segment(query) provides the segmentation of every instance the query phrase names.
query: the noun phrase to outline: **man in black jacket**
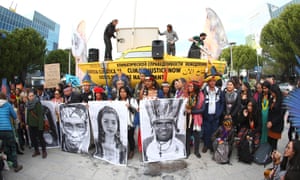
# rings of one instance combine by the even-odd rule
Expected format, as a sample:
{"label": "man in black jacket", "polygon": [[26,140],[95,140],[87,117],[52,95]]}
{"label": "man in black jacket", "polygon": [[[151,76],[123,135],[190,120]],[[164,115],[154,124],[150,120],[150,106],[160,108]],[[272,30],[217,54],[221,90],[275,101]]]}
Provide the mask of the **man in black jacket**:
{"label": "man in black jacket", "polygon": [[112,48],[111,37],[115,38],[117,37],[113,34],[119,30],[117,29],[116,28],[117,23],[118,25],[118,21],[119,20],[115,19],[113,21],[106,26],[104,33],[105,52],[104,60],[112,60]]}

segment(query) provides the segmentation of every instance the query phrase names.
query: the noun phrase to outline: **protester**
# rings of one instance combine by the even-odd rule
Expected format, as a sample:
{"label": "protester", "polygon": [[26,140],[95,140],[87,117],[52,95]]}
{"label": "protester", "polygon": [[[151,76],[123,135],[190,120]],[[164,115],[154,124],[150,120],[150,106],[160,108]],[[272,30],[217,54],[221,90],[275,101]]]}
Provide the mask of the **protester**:
{"label": "protester", "polygon": [[93,100],[94,94],[93,96],[93,91],[91,89],[91,82],[90,78],[88,74],[86,74],[82,81],[83,89],[82,94],[81,92],[81,96],[82,102],[89,103],[87,102]]}
{"label": "protester", "polygon": [[172,98],[172,95],[170,91],[170,86],[168,82],[166,81],[164,81],[161,85],[161,89],[162,93],[160,94],[159,98]]}
{"label": "protester", "polygon": [[282,108],[282,99],[281,92],[278,86],[274,85],[272,85],[270,90],[271,94],[271,98],[269,112],[267,125],[268,131],[268,143],[272,146],[272,150],[276,150],[277,148],[278,139],[282,138],[281,137],[281,133],[283,130],[284,123],[283,118],[284,112]]}
{"label": "protester", "polygon": [[[222,162],[220,163],[230,163],[230,159],[233,148],[234,140],[234,134],[233,123],[231,119],[230,118],[224,119],[221,126],[214,132],[212,136],[213,148],[213,152],[216,153],[218,153],[216,152],[221,144],[222,144],[229,147],[225,147],[223,148],[228,148],[227,150],[223,149],[224,150],[224,154],[220,155],[227,156],[221,158],[228,161]],[[216,158],[216,154],[214,156],[214,161],[215,160],[218,161],[218,159],[215,159]]]}
{"label": "protester", "polygon": [[262,103],[258,104],[259,110],[260,113],[261,111],[261,119],[262,123],[261,136],[260,143],[262,144],[267,142],[268,136],[268,130],[267,123],[269,114],[269,110],[271,102],[271,98],[270,89],[271,86],[269,82],[268,81],[264,81],[262,87],[263,89],[263,93],[260,102]]}
{"label": "protester", "polygon": [[292,140],[294,141],[289,141],[289,142],[286,147],[284,153],[284,157],[282,160],[280,168],[281,169],[280,176],[283,177],[284,180],[298,180],[300,176],[300,141],[298,140]]}
{"label": "protester", "polygon": [[[224,111],[224,119],[232,119],[234,128],[236,131],[238,126],[238,122],[237,120],[240,109],[240,107],[241,101],[240,96],[236,89],[234,87],[234,83],[232,80],[228,80],[227,83],[226,89],[224,91],[225,108]],[[222,124],[221,122],[220,124]]]}
{"label": "protester", "polygon": [[3,142],[3,145],[5,149],[4,151],[7,156],[7,159],[12,162],[13,162],[13,167],[15,172],[16,172],[20,171],[23,167],[22,165],[18,164],[17,157],[17,151],[15,138],[12,127],[10,118],[13,118],[15,121],[17,118],[17,116],[13,108],[8,101],[7,102],[6,96],[4,93],[0,92],[0,138]]}
{"label": "protester", "polygon": [[115,38],[117,37],[113,34],[119,30],[117,28],[116,30],[117,23],[118,25],[118,21],[119,20],[115,19],[107,25],[104,32],[104,36],[105,50],[105,54],[104,59],[105,61],[110,60],[112,60],[112,48],[111,37]]}
{"label": "protester", "polygon": [[175,42],[179,40],[179,39],[176,32],[173,30],[173,26],[170,24],[167,25],[167,30],[161,33],[162,32],[158,31],[159,35],[166,35],[167,50],[167,54],[170,55],[175,56],[176,52]]}
{"label": "protester", "polygon": [[238,136],[240,140],[236,143],[239,145],[239,142],[243,140],[243,138],[247,138],[247,140],[252,139],[252,143],[250,148],[250,152],[253,154],[256,151],[259,146],[260,142],[261,126],[261,118],[260,114],[257,109],[257,104],[253,98],[251,98],[248,102],[246,108],[242,109],[241,113],[238,118],[238,120],[240,125],[240,129],[238,133]]}
{"label": "protester", "polygon": [[128,110],[128,123],[127,121],[128,127],[128,140],[129,146],[128,159],[132,159],[134,155],[135,145],[134,132],[135,134],[134,117],[135,114],[138,110],[138,105],[135,99],[131,97],[129,89],[126,87],[121,87],[119,90],[119,96],[118,100],[120,101],[124,101],[127,103],[125,104]]}
{"label": "protester", "polygon": [[30,91],[28,95],[28,101],[26,105],[27,109],[27,123],[29,127],[31,141],[34,148],[34,152],[31,157],[35,157],[39,155],[40,155],[39,146],[40,143],[42,150],[42,158],[47,158],[46,143],[43,136],[44,126],[44,120],[43,115],[41,102],[40,101],[36,96],[33,91]]}
{"label": "protester", "polygon": [[204,95],[201,89],[203,82],[197,81],[190,81],[188,85],[188,101],[186,105],[186,126],[187,124],[186,131],[186,146],[187,158],[190,154],[191,139],[193,136],[194,142],[194,154],[195,154],[197,158],[201,158],[201,155],[199,151],[200,141],[200,133],[202,126],[203,121],[203,117],[202,115],[204,111],[205,106],[204,105]]}
{"label": "protester", "polygon": [[187,96],[187,93],[186,95],[184,89],[187,82],[186,83],[186,79],[182,78],[179,78],[177,82],[175,96],[173,97],[178,98],[183,98]]}
{"label": "protester", "polygon": [[193,42],[189,50],[188,54],[188,58],[201,58],[201,48],[203,48],[204,44],[204,40],[206,39],[207,35],[206,33],[200,33],[200,36],[195,36],[189,39],[189,41]]}
{"label": "protester", "polygon": [[207,82],[207,86],[204,88],[205,102],[204,119],[203,126],[203,130],[204,146],[202,150],[203,153],[206,153],[209,148],[212,153],[213,151],[212,143],[211,139],[212,135],[217,129],[219,125],[220,118],[223,112],[224,108],[224,95],[222,91],[218,88],[215,86],[216,80],[220,79],[220,77],[213,74],[211,74],[206,77],[205,82]]}
{"label": "protester", "polygon": [[96,86],[96,88],[95,86],[93,90],[94,92],[94,100],[96,101],[100,101],[108,99],[107,98],[105,94],[105,92],[103,88],[98,86]]}
{"label": "protester", "polygon": [[73,103],[80,103],[82,102],[82,98],[80,94],[77,92],[72,90],[72,87],[67,85],[68,86],[65,86],[63,91],[64,95],[64,103],[68,104]]}

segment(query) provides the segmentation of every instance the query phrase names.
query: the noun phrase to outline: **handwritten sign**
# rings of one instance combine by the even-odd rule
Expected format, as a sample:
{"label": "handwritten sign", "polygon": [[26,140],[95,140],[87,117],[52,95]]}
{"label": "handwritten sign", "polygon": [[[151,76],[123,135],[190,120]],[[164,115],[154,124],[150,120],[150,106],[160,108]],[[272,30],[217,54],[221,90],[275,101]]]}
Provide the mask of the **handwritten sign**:
{"label": "handwritten sign", "polygon": [[52,88],[56,87],[56,86],[60,81],[60,65],[59,63],[56,63],[52,64],[45,64],[44,67],[45,77],[45,81],[44,88]]}

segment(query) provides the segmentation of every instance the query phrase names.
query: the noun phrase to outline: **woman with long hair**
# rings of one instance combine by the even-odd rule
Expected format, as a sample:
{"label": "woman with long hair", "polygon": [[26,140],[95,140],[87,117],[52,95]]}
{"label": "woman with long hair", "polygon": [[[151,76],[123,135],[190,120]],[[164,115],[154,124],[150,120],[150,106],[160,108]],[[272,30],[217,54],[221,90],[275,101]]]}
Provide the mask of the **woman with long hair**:
{"label": "woman with long hair", "polygon": [[259,146],[260,139],[261,125],[261,121],[260,116],[257,110],[257,105],[256,101],[252,98],[248,101],[247,105],[248,106],[244,108],[238,119],[240,124],[240,131],[238,132],[238,136],[240,139],[247,136],[252,139],[253,144],[252,142],[251,152],[254,153]]}
{"label": "woman with long hair", "polygon": [[262,103],[258,104],[259,108],[259,112],[261,112],[261,122],[262,124],[261,129],[261,133],[260,144],[266,143],[268,138],[268,130],[267,123],[269,114],[269,110],[271,101],[270,87],[271,87],[270,83],[268,81],[264,81],[262,86],[263,90],[262,95],[260,101]]}
{"label": "woman with long hair", "polygon": [[96,151],[95,155],[99,157],[114,163],[117,164],[125,164],[126,162],[126,148],[122,143],[120,137],[120,120],[118,115],[115,109],[109,106],[104,106],[99,112],[97,117],[98,123],[98,141],[96,144]]}
{"label": "woman with long hair", "polygon": [[283,130],[284,123],[283,118],[284,112],[282,106],[282,98],[281,91],[277,85],[272,85],[270,90],[271,94],[271,99],[269,111],[267,126],[268,130],[268,141],[270,145],[271,145],[273,150],[275,150],[277,149],[277,145],[278,139],[282,138],[281,137],[281,133]]}
{"label": "woman with long hair", "polygon": [[132,159],[134,155],[135,145],[134,132],[135,134],[134,117],[135,114],[138,110],[138,105],[135,99],[131,97],[130,90],[126,87],[121,87],[119,90],[119,96],[118,100],[120,101],[124,101],[126,102],[126,106],[128,110],[128,123],[127,121],[128,127],[128,138],[129,148],[128,159]]}
{"label": "woman with long hair", "polygon": [[203,105],[205,100],[203,92],[201,91],[202,83],[203,82],[195,81],[191,81],[188,85],[188,101],[186,105],[186,122],[187,126],[186,131],[186,146],[187,156],[191,155],[190,154],[190,148],[192,135],[194,139],[194,154],[195,154],[197,158],[201,158],[200,151],[199,153],[200,139],[200,133],[203,120],[203,118],[202,114],[204,111],[205,106]]}
{"label": "woman with long hair", "polygon": [[294,141],[290,141],[287,145],[284,152],[284,156],[281,163],[280,168],[280,173],[281,177],[279,178],[286,180],[298,180],[300,176],[300,141],[298,140],[292,140]]}

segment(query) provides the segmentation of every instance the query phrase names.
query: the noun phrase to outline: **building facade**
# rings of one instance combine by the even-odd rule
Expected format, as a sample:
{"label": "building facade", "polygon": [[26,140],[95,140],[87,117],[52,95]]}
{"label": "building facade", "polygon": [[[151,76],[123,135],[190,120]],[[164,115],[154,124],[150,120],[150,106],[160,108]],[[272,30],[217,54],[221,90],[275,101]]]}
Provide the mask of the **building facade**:
{"label": "building facade", "polygon": [[259,44],[260,40],[260,35],[263,28],[271,19],[279,17],[279,16],[283,11],[286,7],[292,4],[300,4],[300,0],[291,0],[291,1],[279,7],[272,4],[266,3],[268,4],[263,4],[254,11],[250,15],[247,20],[246,30],[245,35],[246,33],[246,44],[258,50],[258,53],[260,48]]}
{"label": "building facade", "polygon": [[50,51],[58,49],[59,35],[60,29],[60,25],[43,15],[36,11],[34,13],[32,20],[31,20],[12,11],[1,6],[0,7],[0,30],[4,30],[10,32],[18,28],[22,29],[23,28],[32,28],[36,30],[45,39],[46,43],[46,47],[47,51]]}

